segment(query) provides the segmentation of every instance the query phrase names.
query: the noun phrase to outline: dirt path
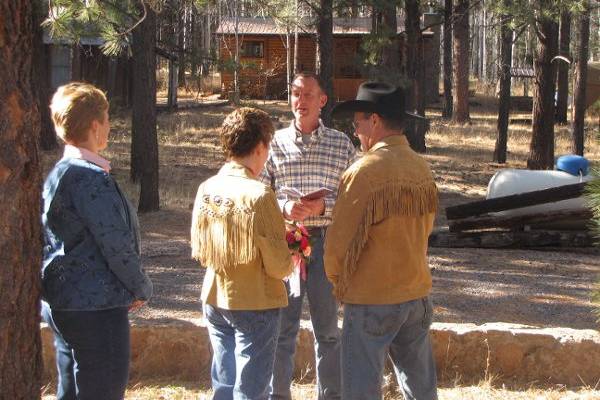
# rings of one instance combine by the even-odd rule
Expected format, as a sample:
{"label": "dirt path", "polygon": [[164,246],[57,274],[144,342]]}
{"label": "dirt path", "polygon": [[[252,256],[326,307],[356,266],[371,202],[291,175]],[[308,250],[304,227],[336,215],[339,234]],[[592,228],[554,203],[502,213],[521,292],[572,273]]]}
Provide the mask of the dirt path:
{"label": "dirt path", "polygon": [[[448,249],[431,248],[430,257],[434,280],[433,297],[438,322],[507,322],[545,326],[562,326],[576,328],[598,328],[590,296],[600,273],[599,253],[589,254],[578,252],[546,252],[523,250]],[[231,108],[227,106],[159,114],[160,172],[160,193],[163,211],[141,216],[143,236],[143,261],[155,284],[155,295],[149,305],[134,315],[135,323],[199,322],[201,318],[199,296],[204,271],[189,257],[189,227],[192,204],[198,184],[216,172],[223,160],[219,147],[217,128]],[[477,98],[478,106],[471,109],[473,124],[456,126],[435,118],[437,110],[427,110],[433,121],[427,139],[428,152],[425,156],[431,165],[440,191],[441,207],[435,222],[438,227],[447,225],[442,208],[484,197],[488,180],[500,168],[524,168],[528,150],[530,126],[510,124],[508,164],[500,165],[491,162],[495,139],[495,100],[491,98]],[[113,166],[113,172],[131,199],[137,199],[137,189],[128,183],[129,167],[129,116],[119,115],[113,119],[110,144],[107,154]],[[290,117],[287,106],[280,102],[259,102],[258,106],[268,111],[279,127],[286,125]],[[557,127],[556,155],[568,152],[568,129]],[[594,162],[600,161],[600,147],[591,137],[586,144],[586,155]],[[60,157],[58,152],[43,154],[46,170]]]}
{"label": "dirt path", "polygon": [[[596,254],[514,250],[453,249],[431,248],[430,259],[434,280],[433,298],[436,312],[435,321],[465,323],[506,322],[526,324],[544,327],[560,326],[582,329],[596,329],[597,325],[590,298],[596,277],[600,271],[600,263]],[[155,295],[147,307],[134,315],[134,322],[140,324],[148,323],[199,322],[201,318],[199,295],[204,271],[189,256],[189,223],[191,215],[189,211],[168,211],[142,216],[144,263],[155,285]]]}

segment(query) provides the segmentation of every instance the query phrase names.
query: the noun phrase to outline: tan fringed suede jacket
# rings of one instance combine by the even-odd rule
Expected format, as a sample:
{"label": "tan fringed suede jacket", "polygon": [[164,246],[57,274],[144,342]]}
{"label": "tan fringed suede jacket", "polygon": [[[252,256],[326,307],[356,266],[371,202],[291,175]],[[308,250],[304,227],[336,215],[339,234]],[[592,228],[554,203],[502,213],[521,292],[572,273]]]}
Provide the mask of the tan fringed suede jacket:
{"label": "tan fringed suede jacket", "polygon": [[202,289],[201,298],[205,303],[228,310],[259,310],[277,308],[287,306],[287,295],[282,279],[292,272],[292,264],[285,236],[285,223],[272,189],[255,179],[245,167],[235,162],[227,162],[218,173],[201,184],[195,201],[192,218],[191,237],[192,256],[207,268]]}
{"label": "tan fringed suede jacket", "polygon": [[428,237],[431,232],[438,202],[437,188],[427,162],[410,148],[405,135],[389,136],[377,143],[346,171],[342,178],[337,201],[333,211],[332,222],[327,232],[324,258],[326,274],[334,286],[334,293],[341,302],[352,304],[396,304],[428,296],[431,288],[431,276],[427,259]]}

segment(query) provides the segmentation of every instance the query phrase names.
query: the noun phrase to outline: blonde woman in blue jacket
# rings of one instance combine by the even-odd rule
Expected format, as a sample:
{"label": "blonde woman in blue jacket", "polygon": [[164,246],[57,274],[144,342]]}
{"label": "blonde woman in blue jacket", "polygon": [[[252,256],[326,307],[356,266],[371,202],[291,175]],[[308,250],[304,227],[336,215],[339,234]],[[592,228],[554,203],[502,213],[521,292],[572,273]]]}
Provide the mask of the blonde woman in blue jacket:
{"label": "blonde woman in blue jacket", "polygon": [[139,227],[136,213],[110,174],[110,163],[98,154],[107,147],[109,131],[108,103],[103,92],[90,84],[82,83],[71,83],[58,88],[51,102],[52,117],[57,134],[65,143],[64,155],[49,174],[44,184],[42,217],[44,240],[42,275],[43,295],[42,316],[54,332],[58,374],[57,400],[122,400],[128,380],[130,348],[128,311],[140,307],[149,299],[152,293],[152,284],[141,268]]}

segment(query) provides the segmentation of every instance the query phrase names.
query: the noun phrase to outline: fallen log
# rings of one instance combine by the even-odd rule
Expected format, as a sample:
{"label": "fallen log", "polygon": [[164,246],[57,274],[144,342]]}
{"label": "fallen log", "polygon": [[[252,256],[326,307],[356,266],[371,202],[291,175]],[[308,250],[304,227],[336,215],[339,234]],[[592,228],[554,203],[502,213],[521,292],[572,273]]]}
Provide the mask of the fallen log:
{"label": "fallen log", "polygon": [[594,246],[595,240],[591,232],[573,231],[530,231],[526,232],[520,231],[490,231],[468,232],[450,232],[446,230],[440,230],[431,234],[429,238],[429,247],[454,248],[521,248],[557,250],[579,248],[590,248]]}
{"label": "fallen log", "polygon": [[575,198],[581,196],[587,183],[584,182],[576,184],[568,185],[547,189],[529,192],[502,197],[471,202],[446,208],[446,215],[448,220],[452,220],[471,217],[484,214],[515,209],[534,205],[550,203]]}
{"label": "fallen log", "polygon": [[585,210],[563,211],[525,215],[513,216],[496,216],[487,214],[482,216],[453,220],[449,220],[448,224],[450,232],[456,232],[480,229],[501,228],[515,229],[533,225],[542,225],[545,223],[556,223],[566,221],[581,221],[582,225],[591,219],[594,213],[587,209]]}

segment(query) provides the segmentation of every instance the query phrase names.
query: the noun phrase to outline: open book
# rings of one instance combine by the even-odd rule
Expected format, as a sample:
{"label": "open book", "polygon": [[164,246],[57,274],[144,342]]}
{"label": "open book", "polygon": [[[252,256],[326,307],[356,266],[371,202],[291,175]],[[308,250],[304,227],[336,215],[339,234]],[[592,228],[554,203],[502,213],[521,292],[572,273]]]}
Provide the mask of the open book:
{"label": "open book", "polygon": [[298,190],[294,188],[283,186],[279,192],[286,195],[289,199],[294,200],[314,200],[319,199],[334,193],[332,190],[325,188],[321,188],[315,191],[305,194]]}

